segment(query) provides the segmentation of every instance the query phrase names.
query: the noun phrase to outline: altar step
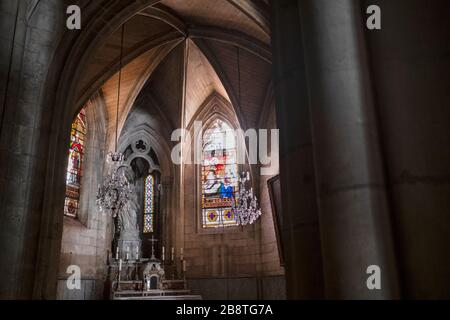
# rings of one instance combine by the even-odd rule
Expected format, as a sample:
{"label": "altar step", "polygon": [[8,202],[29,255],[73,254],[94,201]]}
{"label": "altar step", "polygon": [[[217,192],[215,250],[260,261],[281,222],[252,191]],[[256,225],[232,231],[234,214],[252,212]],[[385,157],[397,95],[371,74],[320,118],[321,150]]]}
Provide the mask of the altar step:
{"label": "altar step", "polygon": [[118,291],[114,292],[113,296],[113,300],[202,300],[202,297],[198,295],[191,295],[189,290],[161,290],[139,291],[133,291],[127,290],[129,291]]}
{"label": "altar step", "polygon": [[114,298],[114,300],[123,301],[178,301],[176,300],[183,301],[194,301],[203,300],[201,296],[195,295],[178,295],[174,296],[144,296],[136,297],[138,296],[132,297],[120,297]]}

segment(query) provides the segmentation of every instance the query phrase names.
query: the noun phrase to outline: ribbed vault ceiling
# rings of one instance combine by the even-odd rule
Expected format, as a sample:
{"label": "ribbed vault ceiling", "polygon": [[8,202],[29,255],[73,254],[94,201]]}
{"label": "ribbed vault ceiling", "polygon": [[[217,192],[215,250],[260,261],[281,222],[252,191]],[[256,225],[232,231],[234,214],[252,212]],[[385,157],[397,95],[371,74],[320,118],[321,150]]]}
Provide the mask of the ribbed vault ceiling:
{"label": "ribbed vault ceiling", "polygon": [[[267,91],[271,85],[270,38],[266,1],[234,0],[165,0],[140,12],[126,22],[119,115],[120,131],[123,126],[137,96],[146,83],[150,86],[155,101],[170,123],[170,127],[181,127],[184,81],[185,75],[187,80],[185,123],[188,123],[201,105],[211,94],[217,93],[232,103],[243,127],[252,127],[257,125],[266,101]],[[81,103],[99,90],[103,93],[108,117],[108,132],[114,131],[120,57],[121,27],[107,38],[103,39],[90,60],[78,86],[78,95]]]}

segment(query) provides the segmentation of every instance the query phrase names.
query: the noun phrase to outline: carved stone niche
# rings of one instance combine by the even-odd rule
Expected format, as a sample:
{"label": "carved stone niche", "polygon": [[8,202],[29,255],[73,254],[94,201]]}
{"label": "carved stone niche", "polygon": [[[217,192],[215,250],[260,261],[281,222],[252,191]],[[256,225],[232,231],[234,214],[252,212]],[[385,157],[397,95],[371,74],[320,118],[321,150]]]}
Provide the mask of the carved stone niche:
{"label": "carved stone niche", "polygon": [[162,264],[158,261],[152,261],[148,262],[143,272],[144,286],[145,290],[149,291],[154,290],[163,290],[163,282],[165,279],[165,272],[161,265]]}

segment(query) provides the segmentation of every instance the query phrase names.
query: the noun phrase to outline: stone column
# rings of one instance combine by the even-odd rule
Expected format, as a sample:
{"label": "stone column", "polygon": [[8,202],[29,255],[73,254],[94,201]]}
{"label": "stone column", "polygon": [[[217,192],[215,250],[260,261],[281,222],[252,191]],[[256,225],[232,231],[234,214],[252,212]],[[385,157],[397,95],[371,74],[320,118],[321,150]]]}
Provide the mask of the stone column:
{"label": "stone column", "polygon": [[[42,233],[41,228],[48,148],[50,130],[49,125],[53,110],[43,102],[48,69],[52,59],[52,54],[59,41],[65,21],[64,1],[43,1],[33,10],[36,1],[18,1],[8,0],[0,2],[0,33],[5,46],[0,46],[0,71],[3,77],[0,86],[1,105],[0,134],[0,299],[28,299],[32,297],[37,266],[39,237]],[[56,286],[56,277],[52,286]]]}
{"label": "stone column", "polygon": [[377,103],[386,161],[388,165],[388,177],[394,212],[394,227],[400,261],[399,266],[402,282],[402,297],[408,299],[448,299],[450,295],[450,196],[450,103],[450,57],[449,50],[450,28],[450,0],[435,0],[431,2],[424,0],[364,0],[366,6],[373,4],[380,6],[382,13],[382,29],[376,32],[366,31],[372,60],[375,87],[377,91]]}
{"label": "stone column", "polygon": [[323,288],[321,250],[316,201],[312,143],[308,94],[302,43],[302,35],[297,0],[272,1],[273,24],[272,29],[273,44],[274,82],[278,126],[280,130],[280,168],[283,208],[281,214],[283,222],[280,231],[284,247],[287,293],[288,299],[300,299],[323,298]]}
{"label": "stone column", "polygon": [[[374,101],[363,32],[365,25],[359,0],[305,0],[299,2],[301,22],[303,28],[304,44],[311,112],[315,164],[318,193],[319,215],[326,293],[326,298],[337,299],[382,299],[397,298],[398,290],[385,184],[381,159],[377,125],[374,115]],[[368,290],[366,283],[368,276],[365,271],[371,264],[381,267],[382,290]]]}

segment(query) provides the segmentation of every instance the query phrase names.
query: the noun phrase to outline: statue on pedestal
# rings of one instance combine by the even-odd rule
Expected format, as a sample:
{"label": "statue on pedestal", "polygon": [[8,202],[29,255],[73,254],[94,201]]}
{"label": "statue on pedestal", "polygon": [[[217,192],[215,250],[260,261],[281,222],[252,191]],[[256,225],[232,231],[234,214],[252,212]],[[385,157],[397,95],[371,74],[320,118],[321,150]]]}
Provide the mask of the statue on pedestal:
{"label": "statue on pedestal", "polygon": [[[129,183],[131,188],[132,189],[127,198],[117,212],[117,216],[115,222],[116,229],[114,242],[116,243],[116,251],[118,256],[126,260],[138,260],[141,256],[141,245],[140,232],[138,220],[140,208],[138,197],[135,187],[132,183]],[[124,175],[129,182],[131,179]]]}

